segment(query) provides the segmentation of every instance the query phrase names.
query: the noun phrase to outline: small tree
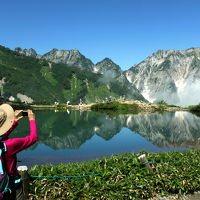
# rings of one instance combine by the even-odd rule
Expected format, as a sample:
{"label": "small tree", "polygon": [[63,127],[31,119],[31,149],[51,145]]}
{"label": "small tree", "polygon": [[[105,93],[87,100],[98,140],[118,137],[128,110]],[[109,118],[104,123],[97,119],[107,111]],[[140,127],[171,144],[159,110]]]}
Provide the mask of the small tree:
{"label": "small tree", "polygon": [[158,104],[167,105],[167,103],[163,100],[162,100],[157,103]]}

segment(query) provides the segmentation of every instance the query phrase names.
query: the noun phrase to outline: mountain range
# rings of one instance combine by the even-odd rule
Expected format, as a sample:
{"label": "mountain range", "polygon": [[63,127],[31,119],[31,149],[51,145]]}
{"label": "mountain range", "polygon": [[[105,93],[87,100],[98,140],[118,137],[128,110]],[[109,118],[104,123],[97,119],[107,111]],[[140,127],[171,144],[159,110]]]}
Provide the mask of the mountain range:
{"label": "mountain range", "polygon": [[[23,55],[30,56],[37,58],[42,59],[53,62],[54,63],[61,63],[66,64],[70,66],[75,66],[80,69],[85,71],[94,73],[99,74],[101,74],[101,78],[97,80],[102,84],[106,85],[108,89],[109,89],[113,92],[120,95],[121,96],[125,95],[124,96],[129,99],[136,99],[145,101],[145,99],[140,93],[137,89],[134,84],[130,83],[122,70],[119,65],[115,64],[111,59],[107,58],[106,58],[99,62],[95,64],[89,59],[87,58],[83,55],[77,50],[63,50],[53,49],[47,53],[43,55],[38,55],[34,49],[25,49],[17,48],[14,50]],[[126,93],[123,92],[126,91]]]}
{"label": "mountain range", "polygon": [[[76,103],[82,98],[87,102],[99,101],[110,97],[117,98],[124,97],[128,99],[134,99],[146,101],[153,103],[163,101],[167,103],[182,106],[186,106],[199,103],[200,95],[199,91],[200,85],[200,48],[192,48],[185,50],[159,50],[148,57],[143,61],[127,70],[123,71],[120,67],[110,59],[106,58],[95,64],[83,55],[77,50],[63,50],[53,49],[44,55],[40,55],[33,49],[25,49],[17,48],[13,51],[0,45],[0,83],[1,93],[15,98],[36,101],[48,100],[52,101],[56,99],[60,101],[70,101]],[[20,78],[16,81],[14,77],[19,74]],[[29,79],[24,77],[29,74]]]}
{"label": "mountain range", "polygon": [[[0,45],[0,88],[1,96],[5,96],[13,101],[19,101],[29,103],[37,102],[40,103],[51,103],[55,101],[64,102],[70,101],[70,104],[76,104],[82,101],[87,103],[101,101],[123,97],[132,99],[133,98],[146,101],[145,99],[140,93],[134,85],[130,83],[120,70],[114,76],[112,80],[105,82],[106,74],[100,71],[93,72],[93,68],[94,64],[77,50],[58,50],[54,49],[48,53],[42,56],[37,54],[34,49],[25,49],[17,48],[13,51]],[[112,62],[110,68],[118,66]],[[101,62],[106,63],[107,59]],[[111,68],[111,73],[114,73]]]}

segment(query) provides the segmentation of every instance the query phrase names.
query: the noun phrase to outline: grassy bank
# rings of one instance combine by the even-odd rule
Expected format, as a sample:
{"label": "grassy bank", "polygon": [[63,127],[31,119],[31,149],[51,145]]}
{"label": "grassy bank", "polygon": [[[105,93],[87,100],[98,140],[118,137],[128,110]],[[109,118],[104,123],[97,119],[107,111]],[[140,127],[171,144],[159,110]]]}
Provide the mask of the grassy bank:
{"label": "grassy bank", "polygon": [[106,109],[113,110],[137,110],[139,106],[137,104],[133,104],[127,105],[129,104],[124,104],[117,102],[109,102],[107,103],[98,103],[91,106],[91,109],[94,110]]}
{"label": "grassy bank", "polygon": [[124,112],[130,113],[131,112],[148,111],[146,112],[164,111],[173,111],[180,110],[184,109],[177,106],[171,105],[164,103],[153,104],[135,100],[136,101],[130,101],[118,102],[116,101],[104,103],[97,103],[91,106],[91,110],[100,111],[110,110]]}
{"label": "grassy bank", "polygon": [[139,105],[135,104],[124,104],[114,101],[115,102],[102,103],[98,103],[91,106],[91,110],[101,112],[107,112],[111,111],[112,112],[114,111],[116,113],[120,112],[121,114],[125,113],[129,113],[132,112],[137,113],[139,110]]}
{"label": "grassy bank", "polygon": [[191,151],[177,152],[167,152],[156,154],[152,154],[146,153],[148,161],[156,164],[151,164],[153,172],[149,172],[145,165],[138,162],[138,157],[142,153],[134,154],[130,154],[118,155],[92,161],[72,164],[68,164],[37,166],[32,167],[30,171],[30,175],[49,176],[64,176],[73,175],[96,174],[100,174],[97,176],[79,177],[73,178],[51,179],[47,178],[39,179],[32,179],[31,186],[30,199],[57,199],[61,200],[72,199],[139,199],[147,199],[157,195],[157,194],[164,195],[182,193],[191,193],[200,190],[200,151],[192,150]]}
{"label": "grassy bank", "polygon": [[190,109],[188,110],[192,112],[196,112],[200,113],[200,105],[194,105],[187,107]]}

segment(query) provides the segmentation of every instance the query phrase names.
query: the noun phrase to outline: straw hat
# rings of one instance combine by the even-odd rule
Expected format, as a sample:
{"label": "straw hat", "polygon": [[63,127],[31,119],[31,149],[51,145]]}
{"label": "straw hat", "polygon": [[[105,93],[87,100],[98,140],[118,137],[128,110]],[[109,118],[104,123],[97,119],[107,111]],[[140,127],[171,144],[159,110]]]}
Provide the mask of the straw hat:
{"label": "straw hat", "polygon": [[4,104],[0,105],[0,136],[7,132],[12,126],[12,125],[14,121],[14,111],[12,107],[8,104]]}

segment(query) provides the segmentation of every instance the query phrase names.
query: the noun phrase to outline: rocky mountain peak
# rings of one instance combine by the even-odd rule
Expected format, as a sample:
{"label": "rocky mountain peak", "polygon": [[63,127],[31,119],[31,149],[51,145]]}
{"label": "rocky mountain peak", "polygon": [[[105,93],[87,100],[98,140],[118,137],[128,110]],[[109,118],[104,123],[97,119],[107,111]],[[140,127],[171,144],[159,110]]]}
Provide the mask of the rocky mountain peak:
{"label": "rocky mountain peak", "polygon": [[92,71],[93,64],[92,61],[87,58],[80,53],[77,49],[69,50],[59,50],[54,48],[49,52],[43,55],[42,58],[55,63],[61,63],[66,64],[71,66],[75,66],[82,69],[89,71]]}
{"label": "rocky mountain peak", "polygon": [[53,48],[50,52],[55,52],[59,50],[57,48]]}
{"label": "rocky mountain peak", "polygon": [[166,102],[170,104],[185,106],[199,103],[200,96],[198,91],[200,87],[200,48],[193,48],[186,50],[169,50],[165,51],[161,50],[157,51],[142,62],[125,72],[127,78],[132,84],[136,85],[136,87],[142,94],[145,98],[151,102],[156,102],[164,100]]}
{"label": "rocky mountain peak", "polygon": [[117,91],[119,92],[120,90],[120,95],[123,96],[124,96],[129,99],[138,99],[143,100],[145,101],[144,97],[143,97],[135,86],[130,83],[129,82],[121,69],[119,65],[115,64],[110,58],[106,58],[99,62],[95,65],[94,64],[93,71],[95,73],[99,73],[102,75],[100,79],[99,78],[99,82],[106,84],[108,88],[115,92]]}
{"label": "rocky mountain peak", "polygon": [[56,48],[53,48],[52,50],[42,56],[45,56],[49,54],[64,54],[62,55],[68,54],[72,54],[72,53],[76,54],[81,55],[80,51],[76,49],[68,50],[60,50]]}
{"label": "rocky mountain peak", "polygon": [[187,49],[186,52],[192,52],[190,51],[200,52],[200,48],[195,48],[194,47]]}
{"label": "rocky mountain peak", "polygon": [[27,48],[23,49],[19,47],[18,47],[13,50],[23,55],[28,56],[35,57],[35,59],[38,55],[39,56],[36,51],[32,48],[26,49]]}
{"label": "rocky mountain peak", "polygon": [[108,63],[113,64],[117,65],[109,58],[108,57],[104,58],[101,62],[107,63],[110,64]]}
{"label": "rocky mountain peak", "polygon": [[110,58],[104,58],[103,60],[99,62],[93,67],[93,71],[97,73],[97,72],[102,74],[108,72],[108,71],[112,71],[118,73],[122,73],[122,71],[119,65],[115,64]]}

